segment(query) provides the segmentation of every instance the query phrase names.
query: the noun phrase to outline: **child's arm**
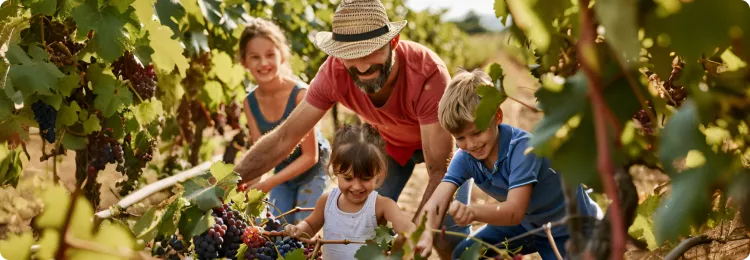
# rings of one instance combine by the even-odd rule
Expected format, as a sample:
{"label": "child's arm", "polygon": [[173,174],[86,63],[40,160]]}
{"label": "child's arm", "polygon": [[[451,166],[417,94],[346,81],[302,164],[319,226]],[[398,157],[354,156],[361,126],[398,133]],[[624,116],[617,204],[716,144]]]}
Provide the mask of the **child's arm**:
{"label": "child's arm", "polygon": [[411,232],[416,229],[416,225],[409,219],[406,217],[396,203],[391,199],[387,197],[382,196],[378,196],[376,203],[376,207],[378,210],[378,215],[384,217],[388,221],[392,223],[395,232],[398,233]]}
{"label": "child's arm", "polygon": [[506,201],[494,204],[472,204],[468,206],[455,200],[450,206],[448,213],[452,215],[457,225],[468,225],[475,221],[497,226],[512,226],[519,225],[524,217],[528,206],[533,188],[531,184],[527,184],[510,190]]}
{"label": "child's arm", "polygon": [[[317,138],[315,134],[315,130],[313,127],[307,134],[300,143],[301,155],[282,170],[278,172],[262,182],[259,183],[252,187],[267,193],[273,188],[305,172],[314,166],[318,162],[319,154],[317,142]],[[296,102],[298,105],[304,98],[305,94],[305,90],[301,90],[296,97],[297,101]]]}
{"label": "child's arm", "polygon": [[[419,214],[419,221],[421,221],[423,214],[426,214],[426,227],[431,228],[438,228],[444,217],[449,205],[453,198],[453,195],[459,187],[454,184],[447,182],[441,182],[438,186]],[[432,232],[424,231],[417,244],[416,249],[420,252],[422,257],[427,257],[432,251],[433,236]]]}
{"label": "child's arm", "polygon": [[317,201],[315,207],[313,211],[307,218],[296,225],[287,225],[284,229],[287,234],[293,237],[297,238],[305,234],[309,235],[308,239],[309,238],[315,235],[322,227],[324,223],[324,212],[329,193],[324,193]]}

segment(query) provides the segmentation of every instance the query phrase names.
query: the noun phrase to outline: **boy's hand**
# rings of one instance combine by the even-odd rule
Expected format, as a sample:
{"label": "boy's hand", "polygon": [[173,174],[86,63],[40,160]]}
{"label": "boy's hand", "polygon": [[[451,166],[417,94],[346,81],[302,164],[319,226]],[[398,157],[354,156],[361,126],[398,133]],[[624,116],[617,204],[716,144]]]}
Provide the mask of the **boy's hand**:
{"label": "boy's hand", "polygon": [[468,206],[456,200],[451,203],[451,204],[448,210],[448,214],[452,216],[456,224],[460,226],[466,226],[471,224],[474,219],[474,215],[472,210]]}
{"label": "boy's hand", "polygon": [[303,232],[295,225],[289,224],[284,227],[284,232],[288,235],[296,239],[297,238],[299,238],[302,234]]}
{"label": "boy's hand", "polygon": [[428,231],[430,230],[425,230],[419,240],[415,247],[415,251],[420,253],[420,256],[424,258],[428,257],[432,252],[433,236],[432,232]]}

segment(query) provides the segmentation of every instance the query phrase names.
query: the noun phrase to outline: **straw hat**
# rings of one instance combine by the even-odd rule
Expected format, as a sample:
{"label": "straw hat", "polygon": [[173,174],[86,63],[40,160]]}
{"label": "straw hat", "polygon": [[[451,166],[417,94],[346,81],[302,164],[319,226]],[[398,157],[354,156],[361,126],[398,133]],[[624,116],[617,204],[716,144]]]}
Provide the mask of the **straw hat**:
{"label": "straw hat", "polygon": [[332,22],[332,32],[320,32],[315,35],[314,44],[326,53],[331,56],[344,59],[353,59],[365,56],[382,47],[393,39],[406,26],[407,21],[390,22],[388,18],[384,7],[380,0],[343,0],[336,10]]}

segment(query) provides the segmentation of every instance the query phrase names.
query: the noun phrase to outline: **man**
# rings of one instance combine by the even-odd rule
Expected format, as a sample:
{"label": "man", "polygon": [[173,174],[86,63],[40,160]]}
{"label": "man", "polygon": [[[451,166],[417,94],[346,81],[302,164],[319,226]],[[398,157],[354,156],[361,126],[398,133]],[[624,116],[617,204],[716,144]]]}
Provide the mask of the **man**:
{"label": "man", "polygon": [[[389,165],[386,179],[378,190],[380,194],[397,201],[416,164],[425,162],[430,177],[417,212],[419,212],[443,178],[454,147],[452,136],[439,125],[437,116],[438,104],[450,78],[446,65],[436,54],[424,46],[413,42],[399,40],[399,34],[408,21],[390,22],[380,0],[344,0],[336,10],[332,24],[332,32],[320,32],[315,35],[314,44],[329,55],[310,85],[304,101],[300,103],[285,122],[272,132],[260,139],[242,158],[234,170],[242,176],[243,182],[255,179],[283,160],[301,140],[336,102],[341,104],[358,114],[363,121],[377,128],[386,142],[386,150],[389,156]],[[435,246],[440,256],[449,259],[454,246],[461,241],[461,237],[445,236],[445,240],[436,240]],[[447,229],[468,234],[471,227],[459,227],[447,216],[444,224]],[[467,204],[471,185],[467,182],[457,193],[457,200]]]}

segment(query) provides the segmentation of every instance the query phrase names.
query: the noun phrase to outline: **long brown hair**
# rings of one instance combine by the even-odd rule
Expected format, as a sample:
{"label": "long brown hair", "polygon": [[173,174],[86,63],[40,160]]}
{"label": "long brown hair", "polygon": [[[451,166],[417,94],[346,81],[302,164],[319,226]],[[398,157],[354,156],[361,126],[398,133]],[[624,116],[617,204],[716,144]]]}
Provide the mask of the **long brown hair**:
{"label": "long brown hair", "polygon": [[246,24],[239,41],[239,50],[237,59],[242,63],[244,60],[247,52],[246,47],[249,41],[256,37],[265,37],[274,43],[280,51],[283,58],[284,58],[284,62],[281,67],[283,74],[289,76],[293,76],[290,59],[291,59],[291,52],[288,41],[280,27],[271,21],[263,18],[255,18]]}
{"label": "long brown hair", "polygon": [[350,175],[355,178],[365,179],[378,178],[380,183],[385,179],[385,175],[387,171],[387,159],[384,147],[384,142],[377,130],[367,124],[347,125],[342,126],[336,133],[333,143],[330,164],[334,174]]}

